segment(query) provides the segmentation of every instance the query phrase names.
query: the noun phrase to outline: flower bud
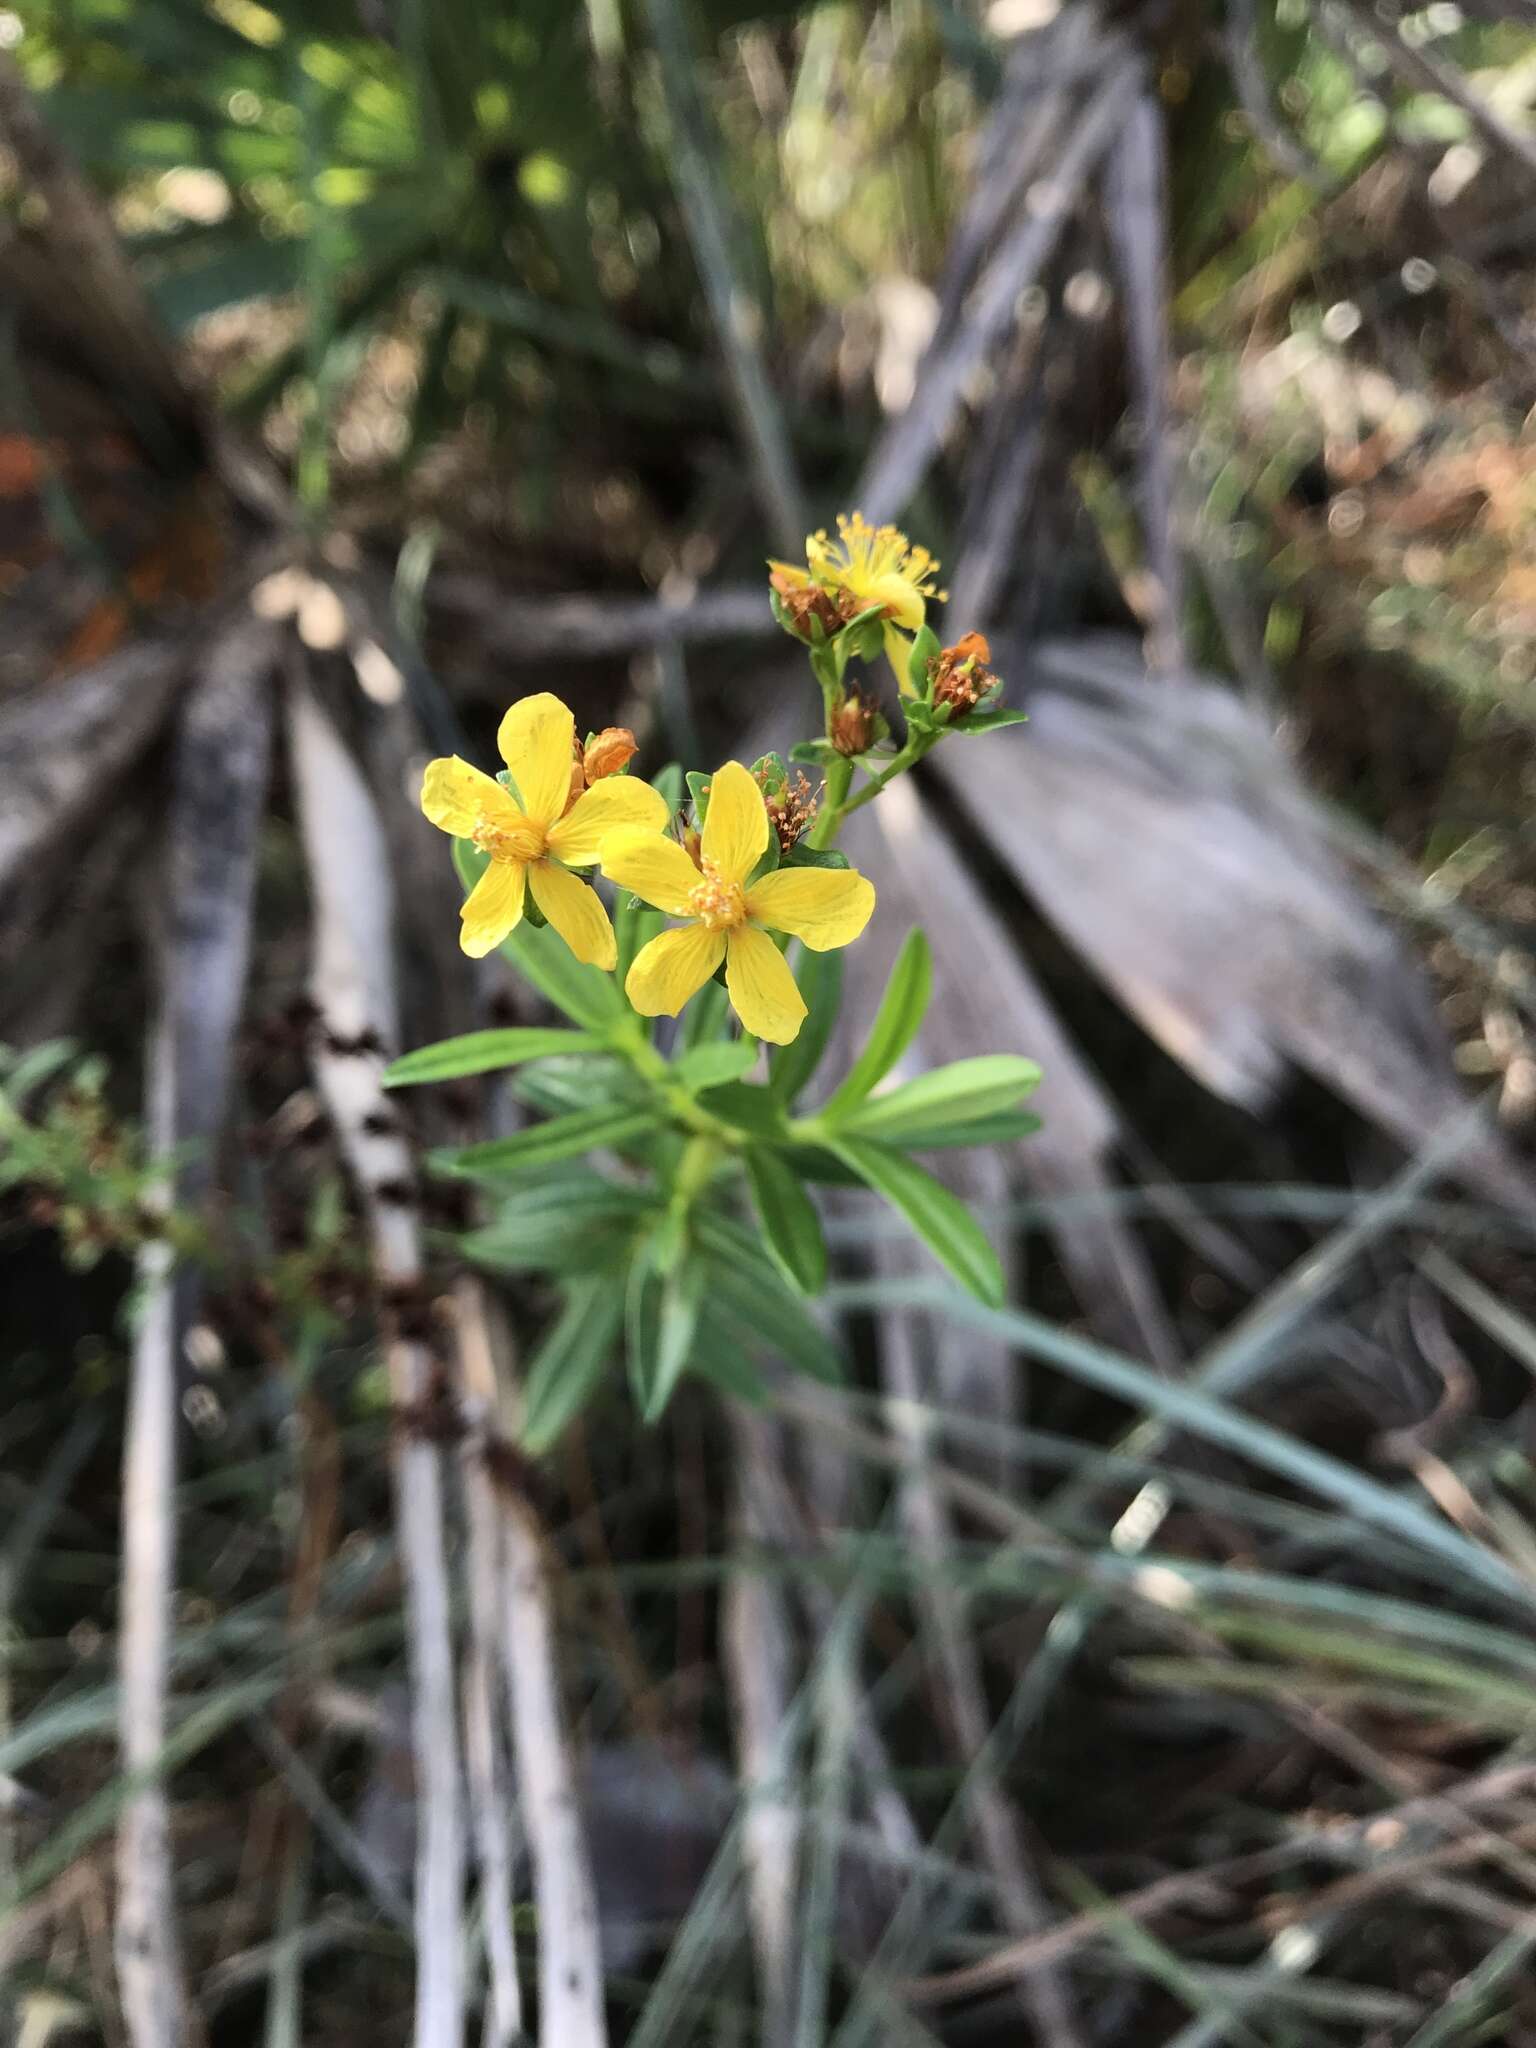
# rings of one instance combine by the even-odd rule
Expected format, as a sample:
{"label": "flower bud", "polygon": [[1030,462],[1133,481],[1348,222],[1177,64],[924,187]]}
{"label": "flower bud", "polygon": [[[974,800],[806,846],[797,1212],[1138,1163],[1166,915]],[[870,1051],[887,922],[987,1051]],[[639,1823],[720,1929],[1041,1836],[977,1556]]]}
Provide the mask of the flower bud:
{"label": "flower bud", "polygon": [[850,758],[862,755],[873,745],[878,735],[878,711],[874,700],[863,691],[853,688],[847,690],[829,714],[826,736],[839,753]]}
{"label": "flower bud", "polygon": [[582,761],[586,785],[622,772],[638,750],[638,743],[632,730],[620,727],[608,727],[587,742]]}

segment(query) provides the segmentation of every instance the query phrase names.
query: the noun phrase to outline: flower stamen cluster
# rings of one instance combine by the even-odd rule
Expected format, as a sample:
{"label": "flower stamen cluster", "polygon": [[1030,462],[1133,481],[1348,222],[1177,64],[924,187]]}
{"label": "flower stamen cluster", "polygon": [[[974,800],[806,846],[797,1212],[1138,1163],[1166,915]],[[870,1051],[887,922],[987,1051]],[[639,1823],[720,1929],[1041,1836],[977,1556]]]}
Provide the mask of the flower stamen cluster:
{"label": "flower stamen cluster", "polygon": [[740,883],[721,875],[713,863],[700,860],[703,879],[690,891],[686,901],[687,914],[711,932],[726,931],[745,922],[747,915],[745,893]]}
{"label": "flower stamen cluster", "polygon": [[782,853],[789,853],[814,823],[820,800],[803,771],[797,771],[793,777],[786,777],[774,789],[766,766],[756,770],[756,778],[762,788],[766,812]]}
{"label": "flower stamen cluster", "polygon": [[989,666],[990,648],[987,639],[978,632],[968,632],[954,645],[942,649],[927,665],[931,701],[935,707],[949,706],[951,724],[961,721],[1000,688],[1000,679]]}

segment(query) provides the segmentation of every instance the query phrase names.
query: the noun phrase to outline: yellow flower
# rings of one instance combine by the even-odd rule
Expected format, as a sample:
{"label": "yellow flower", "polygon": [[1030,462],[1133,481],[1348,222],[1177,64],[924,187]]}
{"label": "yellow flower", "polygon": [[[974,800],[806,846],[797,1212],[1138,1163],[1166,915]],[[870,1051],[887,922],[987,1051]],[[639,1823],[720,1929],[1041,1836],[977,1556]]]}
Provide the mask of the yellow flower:
{"label": "yellow flower", "polygon": [[851,617],[880,604],[885,609],[885,651],[904,693],[909,691],[906,664],[909,643],[903,633],[915,633],[924,623],[927,598],[945,601],[948,593],[936,587],[939,564],[924,547],[914,545],[895,525],[870,526],[859,512],[837,517],[838,538],[832,541],[823,530],[807,538],[807,569],[770,561],[771,579],[784,601],[794,609],[794,593],[819,589],[852,602]]}
{"label": "yellow flower", "polygon": [[616,945],[608,915],[594,889],[569,870],[597,865],[605,840],[617,827],[642,827],[658,835],[670,817],[665,799],[646,783],[618,775],[597,782],[566,809],[570,797],[574,736],[573,713],[553,695],[545,693],[523,698],[506,713],[498,733],[498,747],[518,792],[518,796],[458,756],[432,760],[425,772],[421,801],[426,818],[449,834],[471,841],[489,856],[489,864],[462,907],[461,948],[472,957],[482,957],[499,945],[522,920],[526,891],[579,960],[609,971],[616,965]]}
{"label": "yellow flower", "polygon": [[638,954],[625,981],[629,1000],[642,1015],[676,1015],[725,960],[727,991],[746,1030],[773,1043],[788,1043],[797,1035],[807,1010],[791,972],[768,930],[794,935],[814,951],[846,946],[861,934],[874,908],[875,889],[857,872],[806,867],[776,869],[752,884],[748,879],[767,848],[770,828],[761,790],[748,769],[730,761],[713,776],[697,867],[679,844],[655,832],[620,831],[606,839],[602,856],[603,873],[657,908],[690,921],[651,940]]}

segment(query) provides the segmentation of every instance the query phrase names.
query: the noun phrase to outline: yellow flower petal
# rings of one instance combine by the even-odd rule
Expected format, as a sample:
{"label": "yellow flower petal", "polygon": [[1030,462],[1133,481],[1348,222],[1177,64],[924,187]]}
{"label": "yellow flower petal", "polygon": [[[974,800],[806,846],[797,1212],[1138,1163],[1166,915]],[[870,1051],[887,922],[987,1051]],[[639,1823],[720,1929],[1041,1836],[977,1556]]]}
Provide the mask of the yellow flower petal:
{"label": "yellow flower petal", "polygon": [[806,1006],[788,964],[766,933],[745,925],[728,933],[726,979],[730,1000],[746,1030],[773,1043],[787,1044],[796,1037],[806,1014]]}
{"label": "yellow flower petal", "polygon": [[702,856],[723,881],[744,883],[766,848],[770,828],[762,791],[749,770],[735,761],[727,763],[712,777],[706,819],[702,835]]}
{"label": "yellow flower petal", "polygon": [[567,870],[546,860],[531,864],[529,880],[535,903],[579,961],[609,971],[617,964],[616,942],[608,915],[594,888]]}
{"label": "yellow flower petal", "polygon": [[586,866],[598,862],[604,840],[617,828],[638,828],[657,835],[665,829],[670,816],[666,800],[647,783],[627,776],[611,776],[596,783],[581,796],[568,814],[549,828],[547,843],[551,851],[570,866]]}
{"label": "yellow flower petal", "polygon": [[702,882],[700,872],[680,845],[658,833],[622,828],[605,837],[601,854],[602,872],[616,884],[642,898],[645,902],[674,916],[687,915],[690,894]]}
{"label": "yellow flower petal", "polygon": [[898,625],[915,632],[924,622],[925,604],[923,595],[909,579],[898,574],[892,573],[875,577],[858,586],[857,593],[862,608],[880,604]]}
{"label": "yellow flower petal", "polygon": [[552,694],[541,693],[518,700],[505,714],[498,732],[498,748],[516,784],[528,818],[546,828],[562,815],[570,791],[574,738],[574,719],[570,710]]}
{"label": "yellow flower petal", "polygon": [[748,914],[772,929],[798,937],[811,949],[820,952],[847,945],[861,935],[875,907],[875,890],[867,879],[854,871],[810,868],[782,868],[763,877],[747,893]]}
{"label": "yellow flower petal", "polygon": [[430,822],[457,837],[469,838],[482,818],[494,823],[515,822],[519,812],[508,792],[491,778],[456,755],[431,761],[425,770],[420,807]]}
{"label": "yellow flower petal", "polygon": [[521,862],[492,861],[461,908],[461,949],[471,957],[480,958],[494,950],[520,922],[523,916],[526,870]]}
{"label": "yellow flower petal", "polygon": [[664,1015],[675,1016],[717,969],[727,947],[724,935],[695,924],[661,933],[639,951],[626,978],[626,993],[635,1010],[646,1016]]}
{"label": "yellow flower petal", "polygon": [[883,627],[883,641],[885,654],[895,676],[900,694],[904,696],[912,696],[914,692],[909,673],[909,659],[912,642],[888,619]]}
{"label": "yellow flower petal", "polygon": [[770,558],[767,563],[772,576],[781,579],[787,585],[797,588],[809,588],[813,583],[813,578],[807,568]]}

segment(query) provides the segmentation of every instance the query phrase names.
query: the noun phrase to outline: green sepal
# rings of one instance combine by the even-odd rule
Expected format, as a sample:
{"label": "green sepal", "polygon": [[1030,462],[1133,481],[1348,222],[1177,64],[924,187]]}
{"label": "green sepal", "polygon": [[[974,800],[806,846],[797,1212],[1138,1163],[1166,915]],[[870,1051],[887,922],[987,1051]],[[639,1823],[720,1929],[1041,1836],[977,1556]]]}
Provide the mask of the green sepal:
{"label": "green sepal", "polygon": [[748,879],[748,886],[780,867],[783,856],[777,832],[770,829],[764,853],[754,867]]}
{"label": "green sepal", "polygon": [[931,627],[925,623],[914,636],[909,652],[907,668],[908,681],[914,701],[928,703],[930,695],[929,664],[942,653],[941,641]]}
{"label": "green sepal", "polygon": [[688,771],[684,777],[692,803],[696,828],[702,830],[707,814],[711,776],[698,771]]}

